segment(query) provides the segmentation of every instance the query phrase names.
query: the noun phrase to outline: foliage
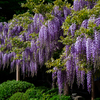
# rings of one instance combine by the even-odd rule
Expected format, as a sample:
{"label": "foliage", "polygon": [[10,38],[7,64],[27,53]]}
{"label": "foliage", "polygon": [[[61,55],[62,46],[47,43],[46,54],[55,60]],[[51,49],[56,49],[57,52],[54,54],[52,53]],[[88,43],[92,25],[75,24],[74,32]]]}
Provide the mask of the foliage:
{"label": "foliage", "polygon": [[[35,1],[31,0],[26,0],[28,1],[24,4],[25,3],[22,3],[22,7],[27,7],[28,8],[30,12],[39,13],[43,14],[45,17],[45,13],[47,13],[48,12],[49,14],[52,9],[52,4],[51,3],[45,4],[44,5],[44,0],[33,0]],[[42,9],[41,10],[41,8],[42,8]]]}
{"label": "foliage", "polygon": [[58,94],[58,88],[54,88],[52,89],[51,89],[45,92],[45,94],[51,94],[49,95],[53,94],[51,95]]}
{"label": "foliage", "polygon": [[35,88],[29,88],[31,89],[27,89],[23,96],[23,100],[29,100],[29,99],[34,97],[34,93],[33,93]]}
{"label": "foliage", "polygon": [[62,96],[58,95],[54,95],[53,97],[48,100],[71,100],[70,96],[64,96],[60,95]]}
{"label": "foliage", "polygon": [[[16,92],[16,93],[12,95],[9,99],[10,100],[24,100],[26,99],[22,99],[24,93],[20,92]],[[25,96],[25,98],[26,98],[26,97]]]}
{"label": "foliage", "polygon": [[[52,0],[51,3],[47,2],[49,3],[45,3],[45,0],[33,0],[35,1],[31,0],[27,0],[27,2],[26,3],[22,3],[22,7],[27,7],[31,13],[32,12],[41,14],[45,17],[46,17],[47,20],[53,18],[53,16],[51,14],[53,10],[54,7],[58,6],[61,11],[63,7],[66,6],[69,8],[70,6],[70,4],[68,4],[68,1],[66,5],[65,1],[59,0],[54,0],[54,3]],[[48,0],[48,1],[49,1],[50,0]],[[41,10],[41,8],[42,8],[42,9]]]}
{"label": "foliage", "polygon": [[48,100],[53,97],[53,96],[58,94],[58,88],[53,88],[55,89],[51,89],[47,91],[44,93],[43,94],[42,98]]}
{"label": "foliage", "polygon": [[[66,38],[61,37],[61,42],[65,44],[66,45],[70,45],[76,42],[76,38],[82,33],[84,33],[83,30],[85,29],[81,28],[83,29],[80,28],[79,30],[78,25],[82,25],[80,24],[86,19],[90,19],[88,18],[92,15],[89,15],[90,9],[84,8],[82,10],[75,12],[77,11],[72,10],[71,15],[72,16],[69,15],[66,19],[62,26],[62,27],[64,30],[64,35],[67,35],[68,33],[69,27],[73,24],[71,23],[75,23],[77,26],[76,33],[75,31],[75,35],[72,39],[72,37],[69,32],[69,35],[65,37]],[[87,34],[89,34],[90,31],[89,30],[89,28],[87,32],[89,32]]]}
{"label": "foliage", "polygon": [[[60,99],[60,95],[58,95],[58,88],[52,89],[48,89],[45,87],[34,87],[34,85],[27,82],[16,81],[14,80],[12,81],[8,81],[1,84],[0,85],[0,94],[1,92],[0,97],[1,100],[6,100],[4,99],[9,100],[53,100],[57,99],[55,100],[60,100],[59,97]],[[70,96],[65,96],[61,95],[61,100],[65,99],[70,100]]]}
{"label": "foliage", "polygon": [[64,65],[65,65],[66,61],[66,59],[64,60],[62,59],[62,55],[60,55],[61,57],[57,59],[52,58],[45,63],[46,67],[50,69],[46,71],[48,72],[46,73],[56,72],[51,68],[55,67],[59,69],[59,68],[63,68],[61,69],[64,70],[66,69]]}
{"label": "foliage", "polygon": [[5,100],[6,98],[6,100],[15,93],[18,92],[24,92],[29,88],[35,87],[34,86],[34,85],[30,83],[22,81],[11,80],[13,81],[2,82],[4,83],[0,84],[0,98],[1,100]]}
{"label": "foliage", "polygon": [[9,20],[9,23],[11,23],[10,27],[10,31],[14,26],[19,25],[17,26],[21,26],[25,29],[23,30],[27,30],[28,29],[28,25],[34,21],[29,18],[33,18],[33,15],[28,12],[24,12],[26,13],[20,14],[18,15],[14,14],[13,19]]}
{"label": "foliage", "polygon": [[36,97],[38,100],[42,98],[42,95],[46,90],[41,87],[42,88],[36,87],[38,88],[31,88],[26,91],[23,96],[24,99],[24,95],[28,97],[28,99],[33,98],[35,99]]}
{"label": "foliage", "polygon": [[[31,88],[26,91],[23,95],[23,99],[21,100],[32,100],[30,99],[34,100],[60,100],[59,98],[61,97],[58,95],[57,96],[58,92],[58,88],[47,90],[46,88],[42,87],[37,87],[35,88]],[[70,96],[63,96],[62,94],[61,99],[62,100],[66,99],[69,100],[70,100]],[[25,95],[26,98],[24,98]]]}
{"label": "foliage", "polygon": [[[33,100],[33,99],[36,99],[36,100],[49,100],[50,98],[53,97],[53,96],[58,94],[58,89],[56,88],[55,89],[50,89],[50,90],[44,87],[36,87],[36,88],[31,88],[26,90],[26,92],[23,94],[23,99],[25,99],[25,100],[31,100],[32,99]],[[24,98],[24,95],[26,98]],[[34,98],[32,99],[32,98]]]}

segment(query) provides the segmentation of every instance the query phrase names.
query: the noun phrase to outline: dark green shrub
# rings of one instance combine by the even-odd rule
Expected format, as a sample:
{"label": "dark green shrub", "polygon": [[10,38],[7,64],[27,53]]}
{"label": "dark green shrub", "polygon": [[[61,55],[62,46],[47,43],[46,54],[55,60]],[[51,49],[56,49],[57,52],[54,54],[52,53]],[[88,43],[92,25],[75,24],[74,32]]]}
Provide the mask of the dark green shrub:
{"label": "dark green shrub", "polygon": [[43,93],[49,91],[47,90],[49,89],[44,86],[40,86],[35,88],[43,91]]}
{"label": "dark green shrub", "polygon": [[49,100],[51,98],[49,97],[53,97],[49,94],[46,94],[44,92],[39,100]]}
{"label": "dark green shrub", "polygon": [[58,88],[53,88],[55,89],[51,89],[44,93],[44,97],[47,98],[51,98],[53,96],[58,94]]}
{"label": "dark green shrub", "polygon": [[46,92],[42,94],[42,96],[40,100],[48,100],[55,95],[59,94],[58,93],[58,88],[53,88],[55,89],[50,89],[46,91]]}
{"label": "dark green shrub", "polygon": [[26,91],[23,95],[23,96],[22,100],[71,100],[70,97],[71,96],[63,96],[62,94],[61,98],[59,94],[58,96],[58,88],[49,90],[47,91],[48,90],[44,87],[39,87],[35,88],[31,88],[27,90]]}
{"label": "dark green shrub", "polygon": [[44,93],[47,94],[58,94],[58,88],[53,88],[55,89],[51,89]]}
{"label": "dark green shrub", "polygon": [[26,97],[27,95],[28,99],[29,100],[31,99],[29,98],[37,98],[39,100],[42,96],[43,90],[36,88],[31,88],[27,90],[26,91],[23,96],[24,97],[25,96]]}
{"label": "dark green shrub", "polygon": [[60,95],[62,96],[58,95],[55,95],[48,100],[71,100],[70,96],[66,96]]}
{"label": "dark green shrub", "polygon": [[30,100],[34,100],[34,98],[30,98]]}
{"label": "dark green shrub", "polygon": [[23,100],[31,100],[29,99],[34,97],[34,88],[30,88],[28,89],[27,89],[23,96]]}
{"label": "dark green shrub", "polygon": [[29,88],[35,87],[34,86],[34,85],[30,83],[24,81],[20,81],[12,80],[13,81],[8,81],[1,84],[0,85],[0,100],[6,100],[14,94],[14,93],[19,92],[24,92]]}
{"label": "dark green shrub", "polygon": [[10,100],[24,100],[22,98],[24,93],[18,92],[16,92],[16,93],[12,95],[9,99]]}
{"label": "dark green shrub", "polygon": [[[26,91],[23,96],[23,100],[30,100],[31,99],[38,100],[42,98],[43,97],[43,93],[47,91],[47,88],[42,86],[41,87],[31,88],[27,90]],[[26,99],[26,98],[27,98],[28,99]]]}
{"label": "dark green shrub", "polygon": [[100,98],[96,98],[95,100],[100,100]]}

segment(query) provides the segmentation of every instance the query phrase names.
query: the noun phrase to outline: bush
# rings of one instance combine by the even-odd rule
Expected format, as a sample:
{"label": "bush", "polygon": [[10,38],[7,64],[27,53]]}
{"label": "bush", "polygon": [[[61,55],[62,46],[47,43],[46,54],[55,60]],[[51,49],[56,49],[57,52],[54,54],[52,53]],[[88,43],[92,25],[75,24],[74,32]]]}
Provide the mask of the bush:
{"label": "bush", "polygon": [[0,100],[8,100],[8,98],[12,96],[14,93],[19,92],[24,92],[29,88],[35,87],[34,86],[34,85],[30,83],[24,81],[20,81],[12,80],[13,81],[8,81],[1,84],[0,85]]}
{"label": "bush", "polygon": [[68,96],[60,95],[62,96],[58,95],[58,88],[53,88],[55,89],[51,89],[47,91],[43,94],[42,99],[39,100],[71,100],[70,96]]}
{"label": "bush", "polygon": [[[42,86],[40,87],[39,87],[27,89],[23,96],[23,100],[32,100],[35,99],[33,100],[38,100],[42,98],[43,97],[43,93],[47,91],[47,88]],[[27,98],[28,99],[26,99],[26,98]]]}
{"label": "bush", "polygon": [[[21,96],[21,100],[48,100],[43,98],[43,93],[48,89],[44,87],[38,87],[36,88],[31,88],[27,89],[25,93]],[[16,98],[15,95],[16,97],[15,93],[14,96],[13,94],[9,100],[12,100],[10,99],[14,100],[11,98],[14,98],[15,96],[16,100],[17,100],[18,96]],[[18,100],[20,100],[19,98]],[[17,93],[17,95],[18,95],[18,94]]]}
{"label": "bush", "polygon": [[71,100],[70,96],[66,96],[60,95],[62,96],[58,95],[56,95],[52,97],[48,100]]}
{"label": "bush", "polygon": [[14,94],[8,99],[11,100],[24,100],[22,98],[24,93],[18,92]]}
{"label": "bush", "polygon": [[[42,95],[41,98],[39,99],[38,100],[49,100],[50,98],[53,97],[53,96],[58,94],[58,88],[51,89],[47,90],[46,91],[42,93]],[[36,100],[37,100],[37,99]]]}
{"label": "bush", "polygon": [[[57,89],[53,89],[46,91],[48,90],[44,87],[38,87],[34,88],[31,88],[27,89],[25,93],[23,93],[23,96],[20,92],[18,95],[18,93],[15,93],[14,96],[13,94],[9,100],[71,100],[70,97],[71,96],[66,96],[60,95],[62,96],[58,95],[57,96],[58,89],[56,88]],[[20,94],[22,95],[20,96],[19,94]]]}
{"label": "bush", "polygon": [[34,97],[34,93],[32,92],[34,92],[34,88],[29,88],[31,89],[27,89],[25,93],[23,95],[23,100],[31,100],[29,99]]}
{"label": "bush", "polygon": [[58,88],[54,88],[52,89],[51,89],[45,92],[46,94],[50,94],[55,93],[53,94],[58,94]]}
{"label": "bush", "polygon": [[[26,92],[24,93],[23,98],[24,98],[24,96],[26,97],[27,96],[28,99],[27,100],[30,100],[30,98],[34,98],[34,99],[36,98],[37,99],[39,100],[42,97],[42,94],[44,90],[38,88],[30,88],[30,89],[26,90]],[[25,100],[26,100],[26,99]]]}
{"label": "bush", "polygon": [[53,96],[58,94],[58,88],[53,88],[55,89],[51,89],[47,91],[46,91],[44,95],[47,97],[51,98]]}

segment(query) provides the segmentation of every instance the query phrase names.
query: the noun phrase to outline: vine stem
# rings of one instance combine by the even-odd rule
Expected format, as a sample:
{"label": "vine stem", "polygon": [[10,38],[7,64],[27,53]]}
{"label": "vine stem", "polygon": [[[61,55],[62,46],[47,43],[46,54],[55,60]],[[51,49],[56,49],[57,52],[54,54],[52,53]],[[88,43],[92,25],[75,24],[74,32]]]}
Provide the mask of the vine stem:
{"label": "vine stem", "polygon": [[94,100],[95,97],[94,92],[94,78],[92,74],[92,87],[91,96],[91,100]]}

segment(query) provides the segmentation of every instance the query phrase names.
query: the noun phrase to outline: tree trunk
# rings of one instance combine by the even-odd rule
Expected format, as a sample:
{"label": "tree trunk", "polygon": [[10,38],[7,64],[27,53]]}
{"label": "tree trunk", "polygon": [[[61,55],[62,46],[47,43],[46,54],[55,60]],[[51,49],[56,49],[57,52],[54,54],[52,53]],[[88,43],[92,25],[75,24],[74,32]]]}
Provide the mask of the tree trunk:
{"label": "tree trunk", "polygon": [[69,95],[69,87],[67,83],[65,83],[64,86],[64,95]]}
{"label": "tree trunk", "polygon": [[16,81],[19,81],[20,79],[20,70],[18,65],[16,65]]}
{"label": "tree trunk", "polygon": [[94,79],[92,74],[92,87],[91,96],[91,100],[94,100],[95,97],[94,92]]}

